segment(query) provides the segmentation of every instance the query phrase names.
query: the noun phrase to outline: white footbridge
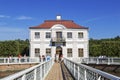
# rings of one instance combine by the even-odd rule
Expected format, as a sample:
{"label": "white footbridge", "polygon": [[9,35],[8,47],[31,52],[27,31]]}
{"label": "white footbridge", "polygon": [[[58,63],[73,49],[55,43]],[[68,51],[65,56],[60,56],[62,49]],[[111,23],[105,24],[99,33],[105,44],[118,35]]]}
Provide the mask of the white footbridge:
{"label": "white footbridge", "polygon": [[[120,77],[113,75],[97,69],[91,67],[83,64],[81,63],[92,64],[99,64],[116,65],[120,65],[120,58],[112,58],[114,57],[104,58],[91,57],[89,58],[80,58],[76,59],[72,58],[73,59],[64,58],[64,60],[63,61],[69,72],[75,80],[120,80]],[[48,74],[54,63],[54,59],[51,59],[47,61],[47,59],[44,63],[43,61],[41,62],[40,63],[39,58],[32,58],[28,57],[24,58],[15,58],[15,57],[10,59],[8,58],[0,58],[0,65],[9,64],[21,64],[25,63],[23,64],[32,63],[39,63],[39,64],[32,67],[16,73],[8,76],[1,79],[0,80],[44,80],[45,78]],[[53,75],[55,75],[54,73]]]}

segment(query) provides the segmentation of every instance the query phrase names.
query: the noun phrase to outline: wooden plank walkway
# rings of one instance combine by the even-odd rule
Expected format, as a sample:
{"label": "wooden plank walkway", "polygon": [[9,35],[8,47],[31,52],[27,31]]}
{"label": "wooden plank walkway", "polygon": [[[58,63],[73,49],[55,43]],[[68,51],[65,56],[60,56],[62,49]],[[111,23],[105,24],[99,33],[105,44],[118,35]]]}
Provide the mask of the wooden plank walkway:
{"label": "wooden plank walkway", "polygon": [[63,80],[62,71],[60,65],[60,63],[54,63],[53,66],[45,79],[46,80]]}
{"label": "wooden plank walkway", "polygon": [[75,80],[71,75],[65,66],[64,63],[56,63],[58,62],[54,63],[54,64],[50,71],[46,77],[45,80]]}

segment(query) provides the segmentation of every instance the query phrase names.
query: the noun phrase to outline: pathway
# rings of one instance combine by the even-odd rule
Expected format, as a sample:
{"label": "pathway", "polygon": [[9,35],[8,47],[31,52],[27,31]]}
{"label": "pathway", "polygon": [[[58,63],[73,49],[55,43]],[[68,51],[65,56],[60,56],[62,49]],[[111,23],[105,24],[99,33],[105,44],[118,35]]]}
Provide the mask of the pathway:
{"label": "pathway", "polygon": [[61,68],[59,63],[54,63],[53,66],[49,72],[46,78],[44,79],[47,80],[63,80],[63,78]]}

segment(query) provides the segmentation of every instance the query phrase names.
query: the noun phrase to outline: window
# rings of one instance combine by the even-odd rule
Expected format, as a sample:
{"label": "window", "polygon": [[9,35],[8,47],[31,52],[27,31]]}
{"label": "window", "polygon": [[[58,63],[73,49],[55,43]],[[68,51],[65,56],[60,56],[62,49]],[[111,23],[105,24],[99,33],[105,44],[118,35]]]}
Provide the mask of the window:
{"label": "window", "polygon": [[40,54],[40,49],[39,48],[35,48],[35,57],[38,57]]}
{"label": "window", "polygon": [[51,33],[50,32],[46,32],[46,38],[51,38]]}
{"label": "window", "polygon": [[78,51],[78,57],[83,57],[83,48],[79,48]]}
{"label": "window", "polygon": [[35,32],[35,39],[41,38],[40,37],[40,32]]}
{"label": "window", "polygon": [[57,39],[62,38],[62,32],[56,32],[56,37],[59,38]]}
{"label": "window", "polygon": [[72,38],[72,32],[68,32],[67,34],[67,38]]}
{"label": "window", "polygon": [[51,56],[51,49],[50,48],[46,48],[46,56]]}
{"label": "window", "polygon": [[78,34],[78,38],[83,38],[83,32],[79,32]]}
{"label": "window", "polygon": [[69,48],[67,50],[67,57],[72,57],[72,50],[73,49]]}

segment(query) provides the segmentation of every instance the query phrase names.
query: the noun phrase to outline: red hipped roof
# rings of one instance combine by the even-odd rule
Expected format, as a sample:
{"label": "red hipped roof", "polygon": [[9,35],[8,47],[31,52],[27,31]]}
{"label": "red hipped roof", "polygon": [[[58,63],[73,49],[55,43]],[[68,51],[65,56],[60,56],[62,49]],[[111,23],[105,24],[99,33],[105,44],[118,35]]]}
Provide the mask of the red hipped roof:
{"label": "red hipped roof", "polygon": [[71,20],[45,20],[44,23],[41,24],[37,26],[30,27],[30,29],[48,29],[57,24],[60,24],[66,27],[66,28],[77,29],[87,29],[89,28],[85,27],[79,25],[75,23]]}

